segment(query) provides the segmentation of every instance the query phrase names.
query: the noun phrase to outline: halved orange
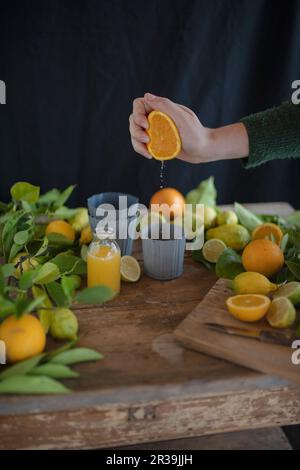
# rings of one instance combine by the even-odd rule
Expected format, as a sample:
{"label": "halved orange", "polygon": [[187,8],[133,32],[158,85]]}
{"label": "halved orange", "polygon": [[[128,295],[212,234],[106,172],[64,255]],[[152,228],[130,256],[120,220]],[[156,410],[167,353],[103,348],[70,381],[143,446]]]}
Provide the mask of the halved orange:
{"label": "halved orange", "polygon": [[283,236],[283,234],[279,226],[273,223],[265,223],[260,225],[259,225],[253,230],[252,235],[252,240],[263,239],[268,239],[275,242],[279,246]]}
{"label": "halved orange", "polygon": [[153,110],[148,116],[149,127],[147,131],[150,139],[149,143],[147,145],[148,152],[157,160],[169,160],[174,158],[181,152],[181,141],[179,132],[173,120],[166,114],[160,111]]}
{"label": "halved orange", "polygon": [[234,317],[241,321],[246,322],[254,322],[259,320],[264,317],[267,312],[269,308],[271,303],[270,299],[266,296],[257,294],[244,294],[230,297],[227,299],[226,304],[229,311]]}

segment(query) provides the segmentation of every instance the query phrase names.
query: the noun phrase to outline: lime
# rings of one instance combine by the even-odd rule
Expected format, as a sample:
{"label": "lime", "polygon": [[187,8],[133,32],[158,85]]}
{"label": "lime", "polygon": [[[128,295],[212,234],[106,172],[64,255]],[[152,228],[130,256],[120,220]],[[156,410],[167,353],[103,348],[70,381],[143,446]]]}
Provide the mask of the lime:
{"label": "lime", "polygon": [[66,308],[58,308],[53,311],[52,319],[51,321],[50,332],[53,337],[59,339],[69,339],[71,340],[76,339],[78,330],[78,322],[76,317],[70,309]]}
{"label": "lime", "polygon": [[212,239],[207,241],[206,241],[204,245],[203,246],[203,251],[202,249],[203,256],[206,260],[212,263],[217,263],[218,260],[220,256],[226,248],[226,247],[225,243],[221,240],[217,239]]}
{"label": "lime", "polygon": [[300,302],[300,283],[298,282],[289,282],[281,287],[274,293],[273,298],[278,298],[283,297],[287,298],[295,305],[299,304]]}
{"label": "lime", "polygon": [[267,319],[270,325],[275,328],[287,328],[293,325],[296,319],[296,311],[294,306],[288,298],[284,297],[280,297],[273,300],[267,314]]}
{"label": "lime", "polygon": [[140,266],[138,262],[134,257],[130,256],[123,256],[121,259],[121,279],[126,282],[134,282],[138,281],[141,275],[141,270]]}

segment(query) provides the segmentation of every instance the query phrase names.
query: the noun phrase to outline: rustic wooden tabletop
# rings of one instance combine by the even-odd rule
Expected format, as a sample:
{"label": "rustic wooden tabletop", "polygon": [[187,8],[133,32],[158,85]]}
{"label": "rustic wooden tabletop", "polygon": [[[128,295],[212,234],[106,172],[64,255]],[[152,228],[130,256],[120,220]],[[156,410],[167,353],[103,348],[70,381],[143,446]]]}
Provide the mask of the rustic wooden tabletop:
{"label": "rustic wooden tabletop", "polygon": [[[106,356],[102,361],[79,365],[75,368],[81,373],[80,379],[70,379],[67,384],[74,389],[74,394],[63,396],[1,396],[0,401],[0,449],[11,449],[100,448],[187,437],[202,436],[217,433],[300,423],[300,387],[279,378],[265,375],[183,348],[173,337],[173,331],[188,313],[195,307],[216,281],[215,275],[196,263],[187,254],[183,276],[176,280],[165,282],[155,281],[143,275],[138,284],[123,284],[121,293],[118,298],[102,307],[76,308],[80,326],[80,344],[97,349]],[[285,214],[292,209],[286,204],[265,204],[254,207],[262,212]],[[136,257],[141,259],[141,254],[137,250]]]}

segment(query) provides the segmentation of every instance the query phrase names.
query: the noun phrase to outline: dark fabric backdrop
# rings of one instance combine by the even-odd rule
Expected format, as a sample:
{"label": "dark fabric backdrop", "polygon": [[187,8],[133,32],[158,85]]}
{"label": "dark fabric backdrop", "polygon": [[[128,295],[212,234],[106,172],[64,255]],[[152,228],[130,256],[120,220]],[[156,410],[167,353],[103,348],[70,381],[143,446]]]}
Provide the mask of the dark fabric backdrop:
{"label": "dark fabric backdrop", "polygon": [[[37,3],[9,0],[0,4],[0,78],[7,84],[7,104],[0,106],[0,199],[7,200],[10,184],[20,179],[41,185],[43,190],[75,183],[79,185],[72,202],[83,204],[89,194],[105,191],[125,191],[138,195],[144,203],[159,186],[159,163],[138,157],[131,148],[128,130],[128,118],[133,98],[148,91],[168,97],[192,108],[206,126],[218,126],[233,122],[245,115],[280,103],[291,97],[291,81],[300,78],[300,2],[296,0],[276,2],[272,0],[161,0],[54,1],[41,0]],[[252,171],[245,171],[238,161],[194,166],[175,160],[167,164],[167,184],[185,192],[197,185],[201,179],[214,174],[219,192],[219,202],[287,200],[300,208],[300,161],[274,162]]]}

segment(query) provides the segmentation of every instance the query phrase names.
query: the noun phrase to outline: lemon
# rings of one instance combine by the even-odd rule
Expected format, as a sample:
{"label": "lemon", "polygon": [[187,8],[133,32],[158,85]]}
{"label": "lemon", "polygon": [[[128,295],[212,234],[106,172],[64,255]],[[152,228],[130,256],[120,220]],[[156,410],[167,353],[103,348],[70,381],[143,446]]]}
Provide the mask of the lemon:
{"label": "lemon", "polygon": [[250,241],[250,237],[249,233],[246,228],[238,224],[226,224],[216,227],[217,228],[212,228],[207,231],[206,236],[207,240],[215,238],[222,240],[227,246],[235,250],[239,251],[243,249]]}
{"label": "lemon", "polygon": [[245,272],[236,276],[232,282],[231,281],[230,286],[236,294],[257,294],[266,295],[273,291],[277,289],[277,285],[270,282],[268,278],[261,274],[256,272]]}
{"label": "lemon", "polygon": [[217,263],[218,260],[221,255],[226,248],[226,246],[224,242],[218,239],[213,239],[206,241],[204,245],[203,246],[203,251],[202,251],[204,259],[212,263]]}
{"label": "lemon", "polygon": [[69,339],[71,340],[76,339],[78,330],[78,323],[77,318],[71,310],[67,308],[56,308],[53,312],[50,329],[50,332],[53,337],[59,339]]}
{"label": "lemon", "polygon": [[85,227],[89,225],[89,221],[88,210],[87,208],[78,208],[76,214],[70,221],[71,224],[73,228],[77,233],[82,231]]}
{"label": "lemon", "polygon": [[81,245],[86,245],[91,243],[93,238],[93,234],[90,225],[88,225],[82,229],[79,241],[80,246]]}
{"label": "lemon", "polygon": [[207,229],[215,225],[217,220],[217,212],[215,208],[208,206],[205,205],[204,208],[204,223],[205,229]]}
{"label": "lemon", "polygon": [[233,224],[238,224],[238,218],[234,211],[230,210],[226,210],[228,211],[224,211],[218,214],[217,219],[217,221],[218,225]]}
{"label": "lemon", "polygon": [[233,296],[227,299],[226,304],[229,311],[234,317],[241,321],[246,322],[254,322],[259,320],[264,317],[268,310],[270,306],[271,302],[267,296],[254,294],[249,294],[247,295],[239,295]]}
{"label": "lemon", "polygon": [[121,259],[121,279],[126,282],[134,282],[138,281],[141,275],[141,270],[140,266],[138,262],[134,257],[130,256],[123,256]]}
{"label": "lemon", "polygon": [[298,282],[290,282],[281,287],[274,293],[273,298],[277,298],[282,297],[288,298],[293,304],[294,305],[296,305],[300,303],[300,283]]}
{"label": "lemon", "polygon": [[20,278],[23,273],[35,268],[39,265],[39,264],[35,258],[31,258],[26,252],[20,252],[12,261],[12,263],[15,267],[14,276],[16,279],[20,279]]}
{"label": "lemon", "polygon": [[272,327],[277,328],[287,328],[293,325],[296,319],[296,311],[294,306],[288,298],[284,297],[280,297],[273,300],[269,309],[267,316],[267,320]]}

